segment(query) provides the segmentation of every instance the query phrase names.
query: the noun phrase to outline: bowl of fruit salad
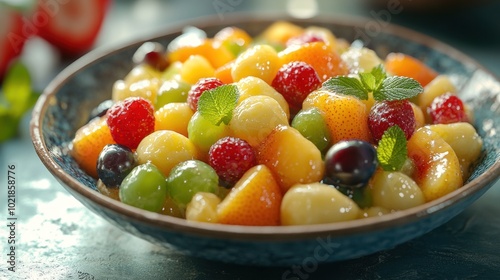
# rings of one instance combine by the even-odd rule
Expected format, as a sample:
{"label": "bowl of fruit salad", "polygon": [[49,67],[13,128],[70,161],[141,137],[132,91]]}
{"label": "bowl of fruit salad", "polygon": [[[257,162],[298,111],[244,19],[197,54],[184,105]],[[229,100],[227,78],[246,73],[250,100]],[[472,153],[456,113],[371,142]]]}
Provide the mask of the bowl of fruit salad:
{"label": "bowl of fruit salad", "polygon": [[463,53],[424,35],[392,25],[374,37],[358,36],[366,21],[340,18],[320,18],[301,20],[279,17],[257,18],[238,15],[224,20],[204,19],[174,26],[162,34],[155,34],[115,48],[91,52],[65,69],[46,89],[34,108],[31,129],[35,149],[42,161],[59,182],[84,205],[122,229],[158,245],[172,247],[193,256],[231,263],[271,266],[329,262],[355,258],[388,249],[429,232],[454,217],[482,195],[496,182],[500,173],[499,125],[500,81]]}

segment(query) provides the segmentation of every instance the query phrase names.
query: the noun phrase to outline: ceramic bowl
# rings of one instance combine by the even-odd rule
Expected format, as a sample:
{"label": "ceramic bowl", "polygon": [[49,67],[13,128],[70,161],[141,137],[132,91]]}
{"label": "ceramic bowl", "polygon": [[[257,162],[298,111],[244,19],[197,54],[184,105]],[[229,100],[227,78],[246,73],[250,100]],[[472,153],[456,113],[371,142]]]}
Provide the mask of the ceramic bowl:
{"label": "ceramic bowl", "polygon": [[[171,247],[190,255],[207,259],[240,264],[270,266],[285,266],[296,264],[330,262],[355,258],[391,248],[424,234],[443,224],[458,214],[487,191],[500,176],[500,82],[490,73],[471,59],[453,48],[426,36],[404,28],[390,25],[372,36],[362,35],[367,22],[362,19],[322,18],[299,20],[284,17],[226,16],[223,21],[216,17],[173,26],[163,33],[142,37],[131,43],[113,48],[91,52],[68,67],[52,81],[38,101],[32,114],[31,129],[34,146],[42,162],[61,184],[85,206],[123,230],[158,245]],[[104,100],[110,98],[113,83],[127,74],[133,66],[131,58],[136,49],[145,41],[157,41],[166,45],[179,34],[186,24],[204,29],[210,37],[225,26],[237,26],[246,30],[252,35],[256,35],[278,19],[289,20],[299,25],[316,25],[328,28],[337,36],[352,41],[360,38],[383,58],[390,51],[404,52],[420,59],[439,72],[448,74],[459,89],[461,97],[473,106],[476,115],[475,126],[484,140],[483,156],[469,179],[463,187],[439,199],[414,208],[374,218],[329,224],[306,226],[260,227],[235,226],[189,222],[185,220],[149,212],[126,205],[100,194],[96,189],[96,180],[84,173],[68,153],[68,146],[78,128],[88,120],[90,110]]]}

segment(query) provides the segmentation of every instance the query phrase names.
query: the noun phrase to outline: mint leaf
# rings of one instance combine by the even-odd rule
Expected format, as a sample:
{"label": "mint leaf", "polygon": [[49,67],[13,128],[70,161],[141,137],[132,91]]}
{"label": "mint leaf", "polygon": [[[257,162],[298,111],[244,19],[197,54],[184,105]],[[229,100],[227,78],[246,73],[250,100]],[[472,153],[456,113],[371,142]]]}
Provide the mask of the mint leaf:
{"label": "mint leaf", "polygon": [[382,64],[379,64],[379,65],[373,68],[370,73],[374,76],[375,80],[376,86],[377,87],[381,84],[383,80],[387,78],[387,75],[384,68]]}
{"label": "mint leaf", "polygon": [[359,73],[360,80],[363,85],[367,91],[371,92],[375,90],[377,86],[376,81],[376,79],[374,75],[370,73]]}
{"label": "mint leaf", "polygon": [[9,69],[5,78],[4,83],[2,88],[4,96],[4,100],[10,105],[10,110],[11,114],[15,117],[21,117],[29,108],[29,101],[32,93],[31,86],[31,80],[29,72],[27,68],[20,62],[15,62]]}
{"label": "mint leaf", "polygon": [[219,126],[222,122],[227,125],[231,119],[234,108],[236,107],[239,95],[237,87],[234,85],[223,85],[214,89],[206,91],[200,96],[198,103],[198,110],[201,115],[215,125]]}
{"label": "mint leaf", "polygon": [[362,100],[368,100],[368,92],[363,85],[357,78],[342,76],[337,77],[331,78],[323,83],[322,88],[327,90],[341,94],[349,95],[353,95]]}
{"label": "mint leaf", "polygon": [[386,171],[399,171],[403,166],[407,158],[407,141],[405,135],[403,131],[399,126],[395,125],[386,130],[378,144],[377,151],[377,158],[381,167]]}
{"label": "mint leaf", "polygon": [[20,121],[25,112],[29,110],[34,105],[40,94],[31,90],[31,80],[28,69],[21,62],[16,62],[10,66],[6,75],[4,81],[0,95],[0,122],[2,125],[0,131],[0,143],[17,135]]}
{"label": "mint leaf", "polygon": [[378,101],[387,100],[391,101],[394,100],[401,100],[411,98],[423,92],[423,88],[420,83],[413,79],[408,77],[392,76],[384,79],[381,84],[373,93],[374,99]]}

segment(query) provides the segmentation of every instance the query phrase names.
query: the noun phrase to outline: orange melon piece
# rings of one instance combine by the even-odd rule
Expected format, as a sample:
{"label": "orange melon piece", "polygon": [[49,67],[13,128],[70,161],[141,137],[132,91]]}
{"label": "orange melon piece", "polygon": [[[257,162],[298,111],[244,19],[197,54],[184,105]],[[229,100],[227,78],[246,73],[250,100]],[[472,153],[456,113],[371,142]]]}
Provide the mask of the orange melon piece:
{"label": "orange melon piece", "polygon": [[334,77],[340,75],[348,75],[349,70],[338,54],[328,45],[323,42],[314,42],[300,45],[293,45],[278,53],[278,55],[281,60],[282,65],[295,61],[302,61],[307,63],[315,69],[322,83],[331,77]]}
{"label": "orange melon piece", "polygon": [[108,144],[114,144],[115,142],[112,137],[108,126],[107,126],[105,117],[100,117],[102,118],[95,119],[80,128],[76,133],[72,143],[71,154],[82,169],[88,174],[97,179],[97,173],[96,166],[99,155],[103,148]]}
{"label": "orange melon piece", "polygon": [[222,66],[215,69],[214,76],[225,84],[229,84],[233,83],[233,81],[232,74],[231,74],[234,63],[234,60],[222,65]]}
{"label": "orange melon piece", "polygon": [[287,192],[293,185],[311,183],[320,181],[323,177],[325,168],[321,153],[317,147],[310,141],[303,136],[299,131],[292,127],[279,125],[266,137],[256,149],[257,163],[264,164],[272,171],[280,186],[283,194]]}
{"label": "orange melon piece", "polygon": [[215,69],[227,63],[236,57],[225,47],[223,47],[220,43],[212,41],[214,39],[204,39],[200,44],[194,45],[189,45],[183,46],[169,52],[168,57],[169,61],[172,62],[178,61],[183,62],[187,60],[190,56],[195,55],[199,55],[205,57]]}
{"label": "orange melon piece", "polygon": [[387,72],[393,75],[399,76],[403,76],[412,78],[416,80],[423,86],[425,86],[435,78],[437,77],[438,73],[426,65],[421,61],[409,55],[401,53],[390,53],[386,58],[385,63],[385,67]]}
{"label": "orange melon piece", "polygon": [[222,202],[218,205],[217,210],[218,222],[224,224],[258,226],[275,226],[280,225],[280,210],[282,197],[280,188],[269,169],[264,165],[258,165],[249,169],[236,184]]}
{"label": "orange melon piece", "polygon": [[356,97],[333,93],[323,90],[319,90],[310,94],[303,103],[303,109],[314,107],[318,108],[323,114],[333,143],[336,143],[342,140],[348,140],[353,139],[362,140],[370,142],[372,140],[368,125],[368,111],[365,104],[361,100]]}

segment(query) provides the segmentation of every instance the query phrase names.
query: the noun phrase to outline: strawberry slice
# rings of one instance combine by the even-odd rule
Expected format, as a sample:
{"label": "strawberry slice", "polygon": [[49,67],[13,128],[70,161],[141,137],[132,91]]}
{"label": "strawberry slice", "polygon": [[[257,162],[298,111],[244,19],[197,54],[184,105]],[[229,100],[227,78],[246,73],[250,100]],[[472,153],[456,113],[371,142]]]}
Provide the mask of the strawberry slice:
{"label": "strawberry slice", "polygon": [[22,29],[22,17],[19,13],[5,9],[0,9],[0,81],[1,81],[11,61],[18,56],[19,56],[22,51],[25,42],[27,38],[23,36]]}
{"label": "strawberry slice", "polygon": [[40,36],[61,50],[64,54],[71,55],[76,55],[81,54],[87,51],[93,46],[105,17],[110,0],[80,0],[58,1],[51,1],[39,0],[36,13],[40,13],[40,17],[48,14],[46,24],[40,24],[38,31]]}

